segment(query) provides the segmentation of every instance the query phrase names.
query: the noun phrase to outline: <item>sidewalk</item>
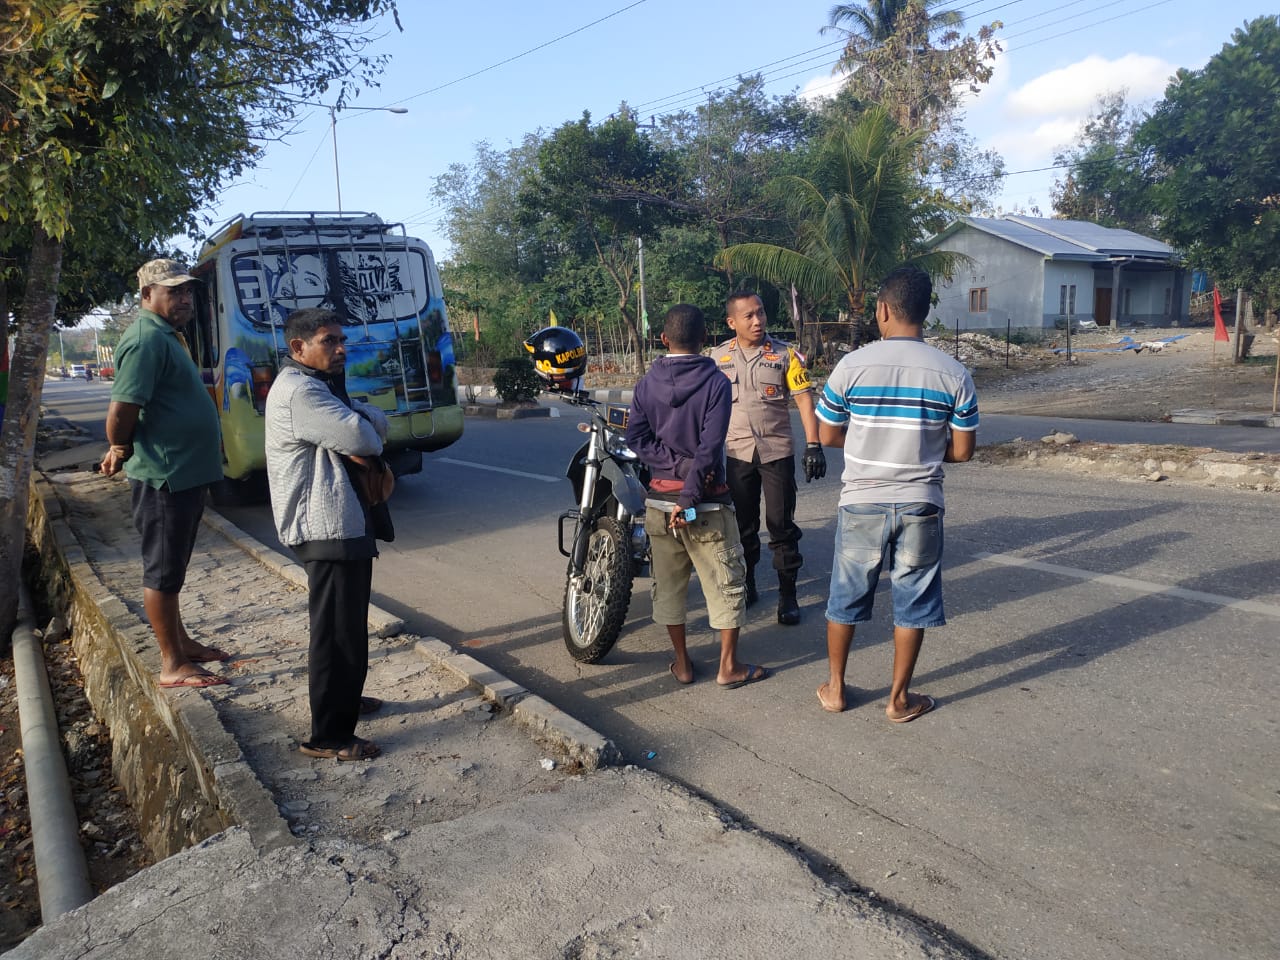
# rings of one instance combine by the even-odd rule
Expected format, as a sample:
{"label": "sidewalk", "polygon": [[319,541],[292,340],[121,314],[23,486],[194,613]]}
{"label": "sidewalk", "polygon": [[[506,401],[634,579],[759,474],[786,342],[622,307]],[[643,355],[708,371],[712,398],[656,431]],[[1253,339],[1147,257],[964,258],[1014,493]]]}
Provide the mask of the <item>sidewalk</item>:
{"label": "sidewalk", "polygon": [[[393,634],[373,641],[367,692],[388,701],[360,730],[386,751],[371,763],[341,764],[304,758],[295,747],[306,732],[306,595],[297,582],[302,571],[213,514],[201,533],[183,600],[184,620],[199,638],[235,652],[233,661],[214,665],[232,684],[203,690],[161,691],[154,683],[158,657],[142,616],[138,545],[128,514],[128,484],[86,472],[53,473],[38,485],[78,594],[112,637],[125,669],[111,673],[113,710],[158,710],[141,743],[116,742],[117,760],[128,766],[172,739],[199,758],[187,770],[179,760],[160,771],[160,787],[211,783],[219,810],[161,809],[146,811],[153,823],[189,828],[195,843],[38,931],[8,955],[16,960],[89,958],[320,957],[769,957],[836,952],[864,959],[972,956],[921,922],[895,914],[873,898],[827,885],[789,848],[742,826],[709,803],[653,773],[633,767],[606,767],[613,745],[534,695],[433,639]],[[395,619],[375,609],[370,618],[374,633],[394,634]],[[195,827],[219,820],[228,826],[215,832]],[[80,612],[77,631],[94,617]]]}

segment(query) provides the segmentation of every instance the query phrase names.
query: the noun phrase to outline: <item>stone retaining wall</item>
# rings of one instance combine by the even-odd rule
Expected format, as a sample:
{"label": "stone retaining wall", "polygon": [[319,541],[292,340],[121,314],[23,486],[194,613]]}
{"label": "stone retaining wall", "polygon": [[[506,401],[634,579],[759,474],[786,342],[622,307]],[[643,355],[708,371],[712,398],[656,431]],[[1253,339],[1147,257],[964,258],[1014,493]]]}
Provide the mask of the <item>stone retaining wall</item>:
{"label": "stone retaining wall", "polygon": [[170,697],[157,686],[158,652],[148,624],[112,593],[97,576],[71,526],[53,483],[36,473],[32,482],[27,528],[38,558],[42,596],[47,608],[61,613],[70,625],[72,645],[80,662],[86,696],[112,740],[112,773],[139,817],[144,842],[157,858],[164,858],[236,824],[268,824],[267,830],[258,829],[254,842],[261,850],[294,842],[269,797],[249,768],[234,739],[225,730],[212,705],[194,690]]}

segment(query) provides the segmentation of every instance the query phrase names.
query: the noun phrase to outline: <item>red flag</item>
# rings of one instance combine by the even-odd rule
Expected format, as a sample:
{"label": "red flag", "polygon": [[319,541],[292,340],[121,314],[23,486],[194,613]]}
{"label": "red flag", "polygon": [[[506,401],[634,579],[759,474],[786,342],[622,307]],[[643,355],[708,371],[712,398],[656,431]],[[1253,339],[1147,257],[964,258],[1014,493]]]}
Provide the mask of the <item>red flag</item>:
{"label": "red flag", "polygon": [[1221,312],[1221,297],[1218,289],[1215,285],[1213,292],[1214,318],[1215,327],[1214,340],[1219,341],[1228,342],[1230,337],[1224,323]]}

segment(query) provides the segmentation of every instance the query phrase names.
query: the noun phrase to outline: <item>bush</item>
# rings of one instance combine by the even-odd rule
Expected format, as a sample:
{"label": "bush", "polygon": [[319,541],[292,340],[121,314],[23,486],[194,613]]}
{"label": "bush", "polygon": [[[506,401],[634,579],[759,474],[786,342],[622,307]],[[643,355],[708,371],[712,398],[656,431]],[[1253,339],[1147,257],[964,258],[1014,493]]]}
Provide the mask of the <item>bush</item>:
{"label": "bush", "polygon": [[501,361],[494,375],[494,386],[502,401],[510,403],[515,402],[527,402],[535,399],[542,387],[542,382],[534,369],[532,361],[525,356]]}
{"label": "bush", "polygon": [[[1045,331],[1041,329],[1018,327],[1009,331],[1008,338],[1010,343],[1020,346],[1041,346],[1045,339]],[[993,331],[992,336],[996,336]],[[999,337],[995,339],[1004,339]]]}

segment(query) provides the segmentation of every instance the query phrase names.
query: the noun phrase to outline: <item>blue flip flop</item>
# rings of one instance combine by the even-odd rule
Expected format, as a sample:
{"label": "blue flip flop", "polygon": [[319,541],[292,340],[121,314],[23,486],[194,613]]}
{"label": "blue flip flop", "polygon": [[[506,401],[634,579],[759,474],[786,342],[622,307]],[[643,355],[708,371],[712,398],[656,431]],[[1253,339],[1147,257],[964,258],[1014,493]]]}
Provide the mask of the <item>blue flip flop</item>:
{"label": "blue flip flop", "polygon": [[746,675],[743,679],[727,683],[717,683],[722,690],[728,690],[737,689],[746,685],[766,679],[770,676],[769,671],[762,666],[748,664],[744,664],[747,671]]}

